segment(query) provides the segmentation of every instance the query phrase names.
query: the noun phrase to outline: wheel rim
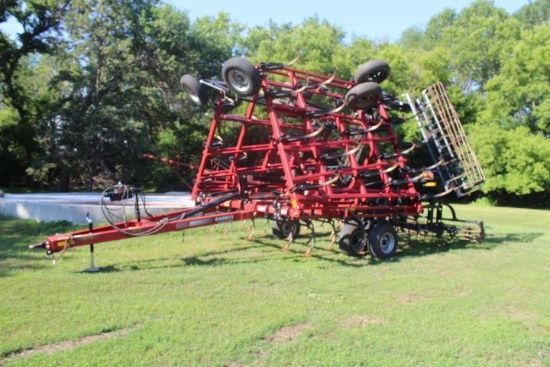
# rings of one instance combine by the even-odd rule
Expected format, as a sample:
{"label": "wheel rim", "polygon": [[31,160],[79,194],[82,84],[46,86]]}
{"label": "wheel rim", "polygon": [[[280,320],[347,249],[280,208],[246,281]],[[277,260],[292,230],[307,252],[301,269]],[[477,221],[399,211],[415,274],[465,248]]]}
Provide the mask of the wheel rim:
{"label": "wheel rim", "polygon": [[243,72],[239,70],[235,69],[229,71],[227,76],[228,78],[228,82],[231,86],[234,89],[238,92],[243,93],[247,92],[249,90],[251,83],[250,79]]}
{"label": "wheel rim", "polygon": [[352,250],[356,253],[359,253],[363,251],[365,247],[366,241],[366,234],[364,231],[360,230],[356,230],[352,235],[350,239],[350,246]]}
{"label": "wheel rim", "polygon": [[284,235],[285,236],[289,236],[293,229],[293,226],[288,222],[284,222],[281,227],[281,231]]}
{"label": "wheel rim", "polygon": [[392,252],[395,247],[396,243],[395,236],[391,233],[388,232],[383,234],[380,238],[379,245],[380,251],[385,254],[388,254],[393,253]]}
{"label": "wheel rim", "polygon": [[382,75],[382,71],[377,71],[370,75],[370,81],[380,82],[378,81],[382,78],[380,78]]}

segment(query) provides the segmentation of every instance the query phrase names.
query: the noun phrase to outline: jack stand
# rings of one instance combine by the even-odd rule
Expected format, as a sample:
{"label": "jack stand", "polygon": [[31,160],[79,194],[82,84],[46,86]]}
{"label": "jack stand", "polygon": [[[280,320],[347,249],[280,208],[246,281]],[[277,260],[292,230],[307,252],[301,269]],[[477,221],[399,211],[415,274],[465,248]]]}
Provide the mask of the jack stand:
{"label": "jack stand", "polygon": [[100,271],[100,268],[95,266],[94,248],[94,244],[90,244],[90,249],[91,265],[90,267],[85,269],[83,272],[89,273],[98,272]]}
{"label": "jack stand", "polygon": [[[99,272],[100,268],[95,266],[94,245],[95,244],[90,244],[90,248],[91,266],[83,271],[84,272],[88,273]],[[88,222],[89,230],[90,233],[94,232],[93,231],[93,223],[91,219],[89,217],[89,213],[87,213],[87,217],[86,218]]]}

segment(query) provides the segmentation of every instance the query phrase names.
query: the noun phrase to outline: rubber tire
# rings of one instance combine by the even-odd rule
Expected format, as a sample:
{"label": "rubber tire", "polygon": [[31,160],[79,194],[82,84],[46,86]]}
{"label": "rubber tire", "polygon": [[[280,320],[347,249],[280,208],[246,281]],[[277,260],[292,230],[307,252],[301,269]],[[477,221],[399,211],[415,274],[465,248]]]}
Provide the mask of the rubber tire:
{"label": "rubber tire", "polygon": [[381,259],[386,259],[395,256],[398,245],[398,236],[393,226],[387,223],[377,223],[369,230],[368,237],[369,250],[372,256]]}
{"label": "rubber tire", "polygon": [[390,74],[391,70],[389,65],[386,61],[380,60],[371,60],[361,65],[357,70],[354,75],[354,80],[356,84],[367,82],[374,82],[379,84],[386,80]]}
{"label": "rubber tire", "polygon": [[208,94],[205,86],[199,82],[199,80],[191,75],[185,73],[180,80],[180,84],[189,96],[194,103],[200,106],[205,106],[208,102]]}
{"label": "rubber tire", "polygon": [[339,234],[339,247],[341,252],[349,256],[360,257],[364,257],[367,252],[367,235],[364,229],[355,224],[345,223],[342,228]]}
{"label": "rubber tire", "polygon": [[228,60],[222,65],[222,76],[225,83],[230,90],[239,95],[246,96],[251,96],[257,93],[261,86],[261,74],[257,69],[244,58],[240,57],[236,57]]}
{"label": "rubber tire", "polygon": [[382,90],[378,84],[373,82],[367,82],[358,84],[351,88],[346,94],[345,98],[345,102],[348,107],[353,110],[363,110],[371,108],[375,106],[382,100],[383,96]]}
{"label": "rubber tire", "polygon": [[292,232],[293,238],[298,238],[300,231],[300,224],[299,220],[274,220],[272,223],[272,232],[275,238],[282,239],[287,239]]}

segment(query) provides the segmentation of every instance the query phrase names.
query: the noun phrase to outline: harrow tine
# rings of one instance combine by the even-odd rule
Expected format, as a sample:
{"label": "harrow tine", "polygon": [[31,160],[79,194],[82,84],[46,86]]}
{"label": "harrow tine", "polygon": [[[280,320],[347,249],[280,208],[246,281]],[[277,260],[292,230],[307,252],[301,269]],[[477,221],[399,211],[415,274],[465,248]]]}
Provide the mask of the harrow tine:
{"label": "harrow tine", "polygon": [[305,80],[305,84],[301,87],[298,89],[293,92],[295,93],[301,93],[305,91],[309,88],[309,76],[307,76]]}
{"label": "harrow tine", "polygon": [[381,119],[377,124],[370,127],[366,129],[347,129],[342,132],[343,135],[351,136],[354,135],[362,135],[376,130],[385,123]]}
{"label": "harrow tine", "polygon": [[303,256],[308,257],[310,257],[315,246],[315,230],[314,225],[312,220],[307,220],[306,223],[307,228],[311,230],[311,236],[306,243],[306,246],[308,246],[307,250],[303,255]]}
{"label": "harrow tine", "polygon": [[251,240],[253,238],[255,231],[255,222],[254,218],[251,219],[252,223],[252,226],[247,229],[247,230],[249,233],[247,237],[247,240]]}
{"label": "harrow tine", "polygon": [[324,130],[324,125],[321,125],[321,127],[313,132],[308,134],[302,135],[281,136],[278,141],[292,142],[300,140],[304,140],[306,139],[315,137],[321,134]]}
{"label": "harrow tine", "polygon": [[291,232],[285,240],[287,243],[280,249],[285,252],[289,251],[289,248],[293,241],[294,241],[294,236],[293,238],[292,230]]}
{"label": "harrow tine", "polygon": [[384,159],[395,158],[397,157],[406,155],[413,151],[413,150],[417,148],[417,145],[414,143],[412,143],[411,147],[408,148],[400,152],[398,152],[387,154],[382,154],[381,153],[380,158]]}
{"label": "harrow tine", "polygon": [[345,104],[341,104],[341,105],[331,110],[327,111],[314,112],[310,115],[313,117],[320,117],[328,115],[330,115],[338,113],[343,110],[346,106]]}
{"label": "harrow tine", "polygon": [[334,69],[332,76],[328,79],[321,83],[319,84],[321,85],[325,85],[329,84],[333,82],[337,75],[337,69]]}
{"label": "harrow tine", "polygon": [[327,181],[323,183],[318,184],[304,185],[306,184],[295,186],[295,187],[291,189],[291,192],[316,189],[331,185],[339,180],[342,177],[338,174],[334,176],[334,177]]}
{"label": "harrow tine", "polygon": [[297,53],[296,57],[289,62],[285,64],[282,65],[286,66],[291,66],[297,62],[301,56],[301,54],[299,50],[296,50],[296,55]]}

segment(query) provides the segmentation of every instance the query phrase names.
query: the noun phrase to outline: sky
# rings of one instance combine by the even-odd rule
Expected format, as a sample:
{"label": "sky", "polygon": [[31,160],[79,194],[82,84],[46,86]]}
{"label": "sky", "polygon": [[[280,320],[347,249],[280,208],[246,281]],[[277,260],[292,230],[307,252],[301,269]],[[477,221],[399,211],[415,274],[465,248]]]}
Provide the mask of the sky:
{"label": "sky", "polygon": [[[473,0],[428,0],[424,1],[404,0],[357,0],[337,1],[322,0],[318,1],[282,0],[265,1],[257,0],[163,0],[179,9],[186,12],[192,21],[203,16],[215,16],[222,11],[230,14],[231,19],[247,26],[266,26],[270,19],[277,24],[291,23],[295,25],[300,24],[303,20],[316,15],[322,20],[328,21],[331,25],[342,29],[346,34],[348,40],[354,36],[379,41],[397,41],[403,31],[413,26],[417,26],[423,29],[432,17],[448,7],[458,11],[470,5]],[[494,6],[503,8],[511,15],[523,6],[528,4],[530,0],[493,0]]]}
{"label": "sky", "polygon": [[[349,0],[340,2],[336,0],[320,0],[315,2],[295,0],[181,0],[163,0],[178,9],[186,12],[192,21],[205,16],[215,16],[220,12],[225,12],[229,14],[231,19],[249,27],[257,25],[264,26],[271,20],[277,24],[291,23],[296,26],[306,19],[316,15],[319,19],[328,21],[332,26],[337,27],[344,31],[348,41],[355,36],[373,40],[394,42],[398,40],[402,32],[411,27],[416,26],[423,29],[431,18],[447,8],[459,11],[471,4],[473,0],[427,0],[423,1],[405,0]],[[511,15],[523,6],[528,4],[530,0],[492,0],[495,6],[503,8]],[[12,22],[0,24],[0,28],[12,35],[20,29]]]}

